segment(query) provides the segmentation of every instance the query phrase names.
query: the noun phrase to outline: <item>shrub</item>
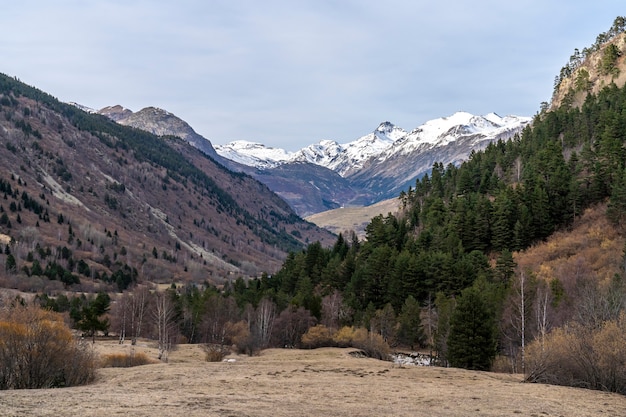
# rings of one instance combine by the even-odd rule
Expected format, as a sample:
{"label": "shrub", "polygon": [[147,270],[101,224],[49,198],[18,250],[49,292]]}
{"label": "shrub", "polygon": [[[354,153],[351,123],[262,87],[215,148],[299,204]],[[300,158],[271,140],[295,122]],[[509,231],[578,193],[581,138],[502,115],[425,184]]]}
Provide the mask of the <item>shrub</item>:
{"label": "shrub", "polygon": [[229,339],[236,348],[237,352],[247,354],[251,356],[258,354],[260,349],[259,344],[250,333],[247,323],[244,321],[240,321],[235,323],[230,322],[226,323],[225,327],[226,339]]}
{"label": "shrub", "polygon": [[100,365],[102,368],[117,367],[131,367],[157,363],[157,362],[151,359],[144,353],[129,352],[131,353],[118,353],[108,354],[103,356],[100,361]]}
{"label": "shrub", "polygon": [[323,325],[317,325],[312,327],[302,336],[301,340],[304,347],[311,348],[315,348],[334,345],[332,334],[330,329]]}
{"label": "shrub", "polygon": [[318,325],[310,328],[302,337],[302,343],[305,347],[314,348],[329,346],[352,347],[360,349],[369,357],[384,360],[390,360],[390,347],[381,335],[377,333],[371,332],[364,328],[357,328],[345,326],[333,334],[330,329],[323,325]]}
{"label": "shrub", "polygon": [[208,362],[221,362],[225,356],[229,354],[230,350],[221,345],[215,344],[206,344],[202,346],[202,347],[205,352],[205,360]]}
{"label": "shrub", "polygon": [[96,361],[93,351],[89,345],[77,342],[59,314],[43,310],[35,306],[25,306],[17,305],[0,311],[0,389],[21,389],[63,387],[86,384],[94,380],[95,375]]}
{"label": "shrub", "polygon": [[546,336],[544,343],[538,340],[529,345],[527,352],[527,368],[529,372],[526,378],[528,381],[596,389],[626,394],[626,353],[623,348],[626,343],[626,317],[623,313],[619,320],[611,320],[603,322],[601,326],[594,329],[587,328],[577,323],[555,329]]}
{"label": "shrub", "polygon": [[359,328],[355,330],[352,341],[352,346],[363,350],[368,357],[384,360],[390,360],[390,350],[389,346],[382,336],[377,333],[369,332],[363,328]]}
{"label": "shrub", "polygon": [[345,326],[338,330],[335,334],[333,338],[336,344],[340,347],[347,347],[352,346],[352,342],[354,338],[355,328],[351,326]]}

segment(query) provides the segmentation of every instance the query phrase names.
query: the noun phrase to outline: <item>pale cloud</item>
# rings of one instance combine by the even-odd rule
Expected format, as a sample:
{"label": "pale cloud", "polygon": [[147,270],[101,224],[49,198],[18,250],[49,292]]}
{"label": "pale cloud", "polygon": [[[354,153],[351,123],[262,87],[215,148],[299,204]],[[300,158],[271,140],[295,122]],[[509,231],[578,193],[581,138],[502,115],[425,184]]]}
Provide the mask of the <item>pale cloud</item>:
{"label": "pale cloud", "polygon": [[575,48],[581,49],[593,43],[597,34],[608,29],[623,9],[622,2],[611,0],[590,4],[586,1],[560,1],[520,0],[515,2],[443,0],[439,1],[251,1],[239,0],[202,2],[194,1],[50,1],[25,0],[4,5],[0,20],[4,38],[0,45],[0,72],[17,77],[62,99],[97,108],[119,103],[135,110],[149,105],[163,107],[188,121],[197,131],[217,144],[243,138],[293,150],[325,138],[346,142],[372,131],[380,121],[388,120],[408,130],[428,120],[462,110],[478,114],[490,113],[534,115],[541,101],[549,101],[554,78]]}

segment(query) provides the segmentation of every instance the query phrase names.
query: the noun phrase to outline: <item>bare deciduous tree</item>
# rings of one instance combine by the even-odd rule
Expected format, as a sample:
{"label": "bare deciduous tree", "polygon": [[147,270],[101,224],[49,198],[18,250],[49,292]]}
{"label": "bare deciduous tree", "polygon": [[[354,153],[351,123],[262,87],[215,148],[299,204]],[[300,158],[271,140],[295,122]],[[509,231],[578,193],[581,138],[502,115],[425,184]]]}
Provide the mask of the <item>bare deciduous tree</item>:
{"label": "bare deciduous tree", "polygon": [[322,298],[322,316],[321,323],[325,325],[327,328],[336,330],[340,327],[340,322],[344,313],[343,298],[341,294],[337,289],[334,292]]}
{"label": "bare deciduous tree", "polygon": [[267,298],[263,298],[259,304],[255,312],[255,318],[253,330],[253,334],[257,338],[259,346],[262,349],[267,347],[270,341],[276,313],[276,308],[273,302]]}
{"label": "bare deciduous tree", "polygon": [[134,346],[137,342],[137,338],[141,336],[144,319],[149,301],[149,290],[145,287],[138,287],[132,292],[130,310],[130,322],[131,344]]}
{"label": "bare deciduous tree", "polygon": [[201,331],[204,333],[201,340],[207,343],[223,345],[228,340],[228,331],[232,324],[239,321],[239,313],[237,305],[235,301],[232,297],[225,298],[220,295],[214,295],[207,300],[206,310],[202,319]]}
{"label": "bare deciduous tree", "polygon": [[290,306],[283,310],[275,321],[273,328],[272,345],[279,347],[295,347],[299,346],[302,336],[315,322],[315,318],[311,316],[309,311],[302,307]]}
{"label": "bare deciduous tree", "polygon": [[153,305],[152,314],[157,333],[158,359],[167,362],[169,353],[174,343],[176,336],[176,326],[175,319],[176,313],[175,306],[168,292],[155,292],[153,297],[154,301]]}

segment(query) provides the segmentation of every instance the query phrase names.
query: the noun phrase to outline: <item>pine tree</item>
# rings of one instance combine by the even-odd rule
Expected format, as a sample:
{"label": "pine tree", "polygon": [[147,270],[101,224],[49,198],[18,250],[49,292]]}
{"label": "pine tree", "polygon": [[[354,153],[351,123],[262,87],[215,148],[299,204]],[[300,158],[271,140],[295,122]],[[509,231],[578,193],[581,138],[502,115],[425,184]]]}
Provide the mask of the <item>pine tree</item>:
{"label": "pine tree", "polygon": [[450,325],[450,334],[448,340],[448,356],[451,366],[473,370],[489,370],[496,353],[496,340],[494,320],[494,314],[478,289],[471,287],[464,290],[452,315]]}
{"label": "pine tree", "polygon": [[606,214],[608,219],[616,226],[624,226],[626,223],[626,170],[623,170],[617,181],[613,183],[612,192],[607,208]]}
{"label": "pine tree", "polygon": [[409,295],[405,301],[398,319],[399,328],[396,336],[399,343],[409,346],[412,350],[417,346],[423,345],[425,338],[420,316],[421,310],[420,306],[413,296]]}

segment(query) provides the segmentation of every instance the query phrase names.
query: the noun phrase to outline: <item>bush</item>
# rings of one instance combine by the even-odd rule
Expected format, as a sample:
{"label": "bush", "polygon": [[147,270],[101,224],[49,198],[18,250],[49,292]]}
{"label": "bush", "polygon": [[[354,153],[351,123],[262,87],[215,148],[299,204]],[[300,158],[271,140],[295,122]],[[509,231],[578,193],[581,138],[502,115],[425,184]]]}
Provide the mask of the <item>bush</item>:
{"label": "bush", "polygon": [[595,389],[626,394],[626,351],[622,348],[626,343],[626,317],[623,313],[619,320],[613,320],[605,321],[599,328],[591,329],[576,323],[565,327],[555,329],[546,337],[543,345],[539,339],[529,345],[527,351],[527,368],[529,372],[526,378],[528,381]]}
{"label": "bush", "polygon": [[357,328],[345,326],[334,334],[325,325],[318,325],[310,328],[302,337],[302,343],[305,347],[314,348],[329,346],[352,347],[360,349],[369,357],[384,360],[390,360],[390,347],[380,334],[371,332],[364,328]]}
{"label": "bush", "polygon": [[363,328],[359,328],[355,330],[352,341],[352,346],[363,350],[368,357],[384,360],[390,360],[390,350],[389,346],[382,336],[377,333],[369,332]]}
{"label": "bush", "polygon": [[334,345],[332,334],[330,329],[323,325],[317,325],[312,327],[302,336],[301,340],[304,347],[309,348],[316,348]]}
{"label": "bush", "polygon": [[335,343],[340,347],[348,347],[352,346],[353,341],[355,332],[355,328],[351,326],[344,326],[339,330],[335,333],[334,338]]}
{"label": "bush", "polygon": [[95,355],[89,345],[77,342],[59,314],[43,310],[35,306],[25,306],[18,305],[0,311],[0,389],[24,389],[62,387],[86,384],[94,380],[96,365]]}
{"label": "bush", "polygon": [[138,353],[133,352],[129,353],[118,353],[108,354],[103,356],[100,361],[100,366],[103,368],[117,367],[121,367],[125,368],[150,364],[157,363],[157,362],[151,359],[144,353]]}
{"label": "bush", "polygon": [[228,349],[223,346],[216,344],[206,344],[202,346],[205,353],[205,360],[208,362],[221,362],[224,358],[224,357],[230,353],[229,349]]}

